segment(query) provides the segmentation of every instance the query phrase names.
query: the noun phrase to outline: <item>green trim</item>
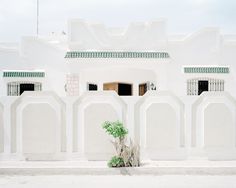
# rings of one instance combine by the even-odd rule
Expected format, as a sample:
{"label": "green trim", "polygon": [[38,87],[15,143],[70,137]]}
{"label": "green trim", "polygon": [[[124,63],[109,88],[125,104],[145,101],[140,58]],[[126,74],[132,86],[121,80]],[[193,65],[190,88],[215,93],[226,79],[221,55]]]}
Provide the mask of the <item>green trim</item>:
{"label": "green trim", "polygon": [[229,67],[184,67],[184,73],[229,73]]}
{"label": "green trim", "polygon": [[29,72],[13,71],[6,71],[4,72],[3,73],[3,77],[45,77],[45,72]]}
{"label": "green trim", "polygon": [[98,51],[100,52],[94,51],[88,51],[90,52],[82,51],[69,51],[71,52],[67,52],[65,58],[154,58],[152,59],[159,58],[168,58],[170,57],[168,53],[166,52],[110,52]]}

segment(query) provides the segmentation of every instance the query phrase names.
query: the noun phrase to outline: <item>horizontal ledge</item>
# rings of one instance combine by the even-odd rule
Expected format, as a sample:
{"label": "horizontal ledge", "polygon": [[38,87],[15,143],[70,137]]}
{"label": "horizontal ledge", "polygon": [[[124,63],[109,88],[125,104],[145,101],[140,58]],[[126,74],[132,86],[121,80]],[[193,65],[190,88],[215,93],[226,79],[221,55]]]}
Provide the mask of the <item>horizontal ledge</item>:
{"label": "horizontal ledge", "polygon": [[236,175],[236,162],[223,164],[225,163],[221,161],[219,162],[215,162],[212,166],[212,162],[206,163],[200,163],[196,162],[196,165],[192,162],[188,164],[188,162],[181,161],[164,162],[164,163],[160,161],[160,164],[157,160],[154,164],[150,163],[143,163],[142,167],[129,168],[109,168],[106,166],[106,162],[77,162],[70,162],[66,161],[60,162],[18,162],[8,163],[4,165],[4,161],[0,163],[3,163],[0,168],[0,175],[70,175],[74,174],[83,175]]}

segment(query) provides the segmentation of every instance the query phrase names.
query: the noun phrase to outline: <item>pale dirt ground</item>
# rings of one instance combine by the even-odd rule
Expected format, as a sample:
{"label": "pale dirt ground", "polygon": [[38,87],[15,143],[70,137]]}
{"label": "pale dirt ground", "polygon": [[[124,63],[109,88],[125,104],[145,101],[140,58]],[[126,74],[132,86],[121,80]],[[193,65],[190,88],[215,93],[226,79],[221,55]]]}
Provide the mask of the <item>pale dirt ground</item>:
{"label": "pale dirt ground", "polygon": [[119,175],[107,176],[95,176],[81,175],[83,176],[75,175],[65,175],[27,176],[5,176],[1,175],[0,178],[0,188],[95,188],[109,188],[160,188],[211,188],[236,188],[236,176],[204,176],[174,175],[152,176],[123,176]]}

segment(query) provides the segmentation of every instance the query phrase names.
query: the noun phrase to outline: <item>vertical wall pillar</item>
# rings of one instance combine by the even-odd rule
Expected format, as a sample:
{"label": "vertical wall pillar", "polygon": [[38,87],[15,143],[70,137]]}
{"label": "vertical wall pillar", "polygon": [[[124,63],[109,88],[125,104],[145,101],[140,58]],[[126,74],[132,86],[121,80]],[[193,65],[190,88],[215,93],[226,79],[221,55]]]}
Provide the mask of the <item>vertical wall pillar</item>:
{"label": "vertical wall pillar", "polygon": [[139,84],[138,83],[134,83],[133,86],[133,96],[139,96]]}
{"label": "vertical wall pillar", "polygon": [[103,91],[103,83],[99,82],[98,85],[98,91]]}

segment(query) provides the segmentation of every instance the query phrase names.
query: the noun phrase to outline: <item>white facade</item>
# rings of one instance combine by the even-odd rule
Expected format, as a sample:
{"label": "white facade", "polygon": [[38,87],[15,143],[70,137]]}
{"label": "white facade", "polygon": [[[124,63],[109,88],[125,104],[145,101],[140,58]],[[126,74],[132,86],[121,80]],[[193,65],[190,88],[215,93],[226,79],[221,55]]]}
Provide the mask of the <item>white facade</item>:
{"label": "white facade", "polygon": [[[126,28],[107,28],[101,24],[96,24],[88,23],[82,20],[71,20],[69,23],[68,35],[43,37],[23,37],[20,45],[1,44],[0,48],[1,70],[3,75],[3,71],[25,71],[40,70],[45,73],[45,77],[36,78],[18,77],[5,77],[1,76],[1,88],[0,92],[1,96],[7,96],[7,82],[25,81],[38,82],[42,83],[42,90],[48,91],[49,90],[55,91],[59,96],[74,95],[80,95],[87,90],[87,83],[93,83],[97,84],[99,90],[103,90],[103,83],[110,82],[123,82],[133,84],[133,95],[137,95],[138,85],[142,83],[151,82],[155,84],[157,90],[169,90],[179,96],[191,95],[195,93],[190,88],[192,84],[186,84],[192,80],[215,80],[214,82],[221,82],[219,87],[216,91],[224,90],[229,92],[235,96],[235,79],[234,75],[235,67],[234,63],[235,55],[235,47],[236,35],[225,35],[221,34],[219,28],[205,28],[193,34],[185,36],[175,36],[167,34],[165,20],[160,20],[144,23],[132,23]],[[67,52],[83,53],[88,52],[92,54],[109,52],[113,53],[111,56],[121,52],[130,52],[131,54],[123,57],[101,57],[102,55],[90,58],[88,56],[77,58],[64,58]],[[168,57],[134,57],[132,53],[168,53]],[[185,70],[192,73],[185,73],[184,70],[191,67],[198,68],[196,71]],[[65,87],[68,81],[68,91],[66,94]],[[69,75],[73,75],[74,85]],[[70,90],[78,90],[71,94]]]}
{"label": "white facade", "polygon": [[[165,19],[144,23],[132,23],[126,28],[108,28],[101,24],[93,24],[77,19],[69,21],[68,35],[43,37],[23,37],[20,45],[10,44],[0,44],[0,66],[1,70],[0,89],[0,127],[2,131],[0,135],[0,159],[57,160],[85,159],[98,160],[105,160],[111,155],[113,151],[109,143],[109,139],[100,126],[104,120],[122,120],[129,130],[129,135],[140,144],[142,159],[161,160],[180,160],[198,158],[221,160],[236,159],[236,105],[235,101],[236,95],[235,61],[236,57],[236,35],[221,35],[219,28],[205,28],[193,34],[185,36],[167,35]],[[106,93],[102,90],[117,90]],[[223,121],[226,116],[228,121]],[[147,90],[151,90],[142,96]]]}

